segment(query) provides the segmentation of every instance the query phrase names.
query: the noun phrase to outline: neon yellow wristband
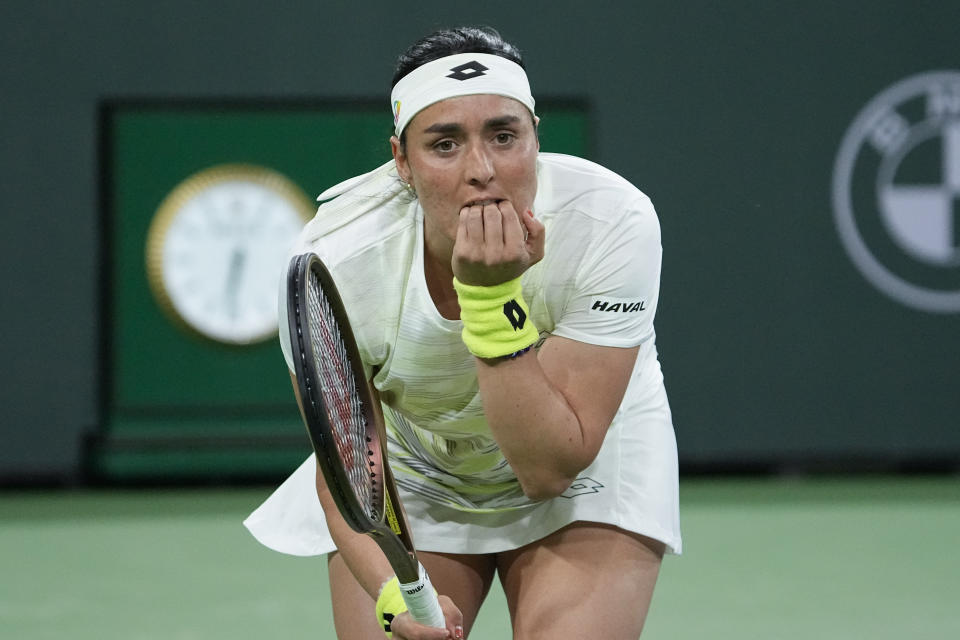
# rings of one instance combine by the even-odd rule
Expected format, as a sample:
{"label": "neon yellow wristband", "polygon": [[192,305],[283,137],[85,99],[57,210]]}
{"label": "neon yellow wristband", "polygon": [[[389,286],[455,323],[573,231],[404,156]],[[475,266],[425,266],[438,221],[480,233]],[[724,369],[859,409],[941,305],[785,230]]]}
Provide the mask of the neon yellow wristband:
{"label": "neon yellow wristband", "polygon": [[521,277],[493,286],[467,285],[454,278],[453,284],[457,292],[463,326],[462,339],[471,353],[480,358],[494,358],[508,356],[524,351],[538,340],[538,332],[529,317],[529,309],[522,296]]}
{"label": "neon yellow wristband", "polygon": [[381,589],[376,604],[376,615],[378,621],[388,638],[392,638],[391,624],[394,618],[402,612],[407,611],[407,607],[403,599],[400,591],[398,578],[395,576],[385,583]]}

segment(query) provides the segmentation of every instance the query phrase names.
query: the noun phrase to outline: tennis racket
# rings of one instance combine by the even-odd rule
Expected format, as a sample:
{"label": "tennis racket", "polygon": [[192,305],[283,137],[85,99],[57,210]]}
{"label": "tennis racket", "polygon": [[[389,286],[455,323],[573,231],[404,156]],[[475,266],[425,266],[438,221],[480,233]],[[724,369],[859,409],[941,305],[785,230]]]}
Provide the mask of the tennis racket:
{"label": "tennis racket", "polygon": [[290,336],[302,416],[319,465],[339,512],[354,531],[369,535],[377,542],[398,577],[402,597],[414,619],[423,625],[445,628],[445,621],[429,577],[418,560],[406,518],[387,459],[386,434],[379,400],[375,399],[364,371],[358,348],[341,299],[329,272],[316,254],[306,253],[294,257],[289,264],[287,276],[287,305]]}

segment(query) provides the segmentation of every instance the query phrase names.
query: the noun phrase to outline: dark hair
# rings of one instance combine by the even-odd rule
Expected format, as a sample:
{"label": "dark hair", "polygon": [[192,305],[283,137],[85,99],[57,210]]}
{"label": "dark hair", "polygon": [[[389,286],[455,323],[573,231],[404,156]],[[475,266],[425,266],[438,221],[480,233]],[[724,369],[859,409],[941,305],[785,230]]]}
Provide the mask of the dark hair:
{"label": "dark hair", "polygon": [[495,29],[485,26],[477,27],[459,27],[439,30],[421,39],[412,45],[398,58],[392,82],[393,87],[405,76],[425,63],[444,57],[461,53],[483,53],[497,55],[512,61],[524,68],[521,54],[518,48],[504,40]]}

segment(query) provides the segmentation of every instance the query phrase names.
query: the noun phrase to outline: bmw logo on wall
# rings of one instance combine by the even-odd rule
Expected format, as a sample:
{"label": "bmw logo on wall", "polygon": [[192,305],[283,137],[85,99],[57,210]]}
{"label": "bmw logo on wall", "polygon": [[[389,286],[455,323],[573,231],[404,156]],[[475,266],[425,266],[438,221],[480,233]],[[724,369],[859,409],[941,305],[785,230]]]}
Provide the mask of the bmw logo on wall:
{"label": "bmw logo on wall", "polygon": [[833,206],[838,233],[853,262],[867,280],[889,297],[914,309],[937,313],[960,313],[960,71],[942,71],[916,75],[895,83],[876,96],[860,111],[845,134],[836,159],[833,178]]}

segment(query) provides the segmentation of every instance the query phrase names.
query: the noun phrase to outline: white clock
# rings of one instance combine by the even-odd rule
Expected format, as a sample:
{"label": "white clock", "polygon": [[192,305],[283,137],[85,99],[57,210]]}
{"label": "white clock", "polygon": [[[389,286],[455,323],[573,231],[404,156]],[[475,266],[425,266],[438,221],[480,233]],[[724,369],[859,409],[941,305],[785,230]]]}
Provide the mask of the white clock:
{"label": "white clock", "polygon": [[276,335],[278,327],[278,288],[288,254],[299,232],[313,214],[314,206],[300,188],[276,171],[252,165],[229,164],[212,167],[191,176],[175,187],[158,208],[148,232],[146,247],[147,273],[151,288],[161,307],[180,325],[207,338],[226,344],[245,345],[270,339]]}

